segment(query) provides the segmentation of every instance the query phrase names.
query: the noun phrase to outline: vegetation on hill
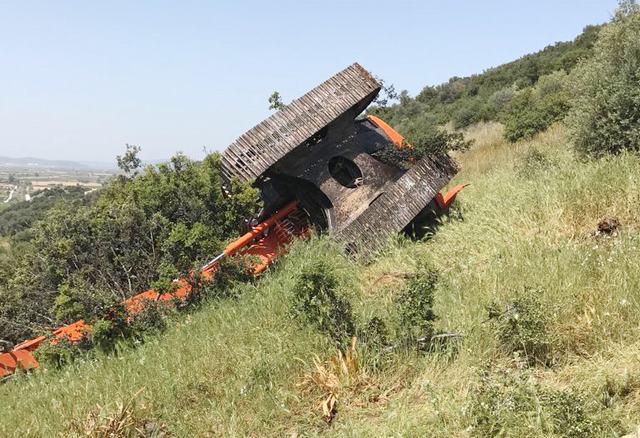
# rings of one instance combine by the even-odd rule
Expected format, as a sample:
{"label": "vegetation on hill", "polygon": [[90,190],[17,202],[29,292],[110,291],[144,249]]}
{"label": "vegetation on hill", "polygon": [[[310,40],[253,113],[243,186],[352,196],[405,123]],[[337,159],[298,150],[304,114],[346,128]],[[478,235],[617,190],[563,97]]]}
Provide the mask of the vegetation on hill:
{"label": "vegetation on hill", "polygon": [[[147,320],[148,326],[166,326],[165,336],[146,335],[137,349],[120,343],[105,356],[98,351],[82,356],[63,370],[45,361],[40,373],[17,376],[11,384],[0,386],[0,398],[6,402],[0,422],[0,434],[117,436],[138,435],[308,436],[330,432],[340,436],[481,436],[584,437],[621,436],[640,425],[640,345],[637,341],[640,273],[637,251],[640,240],[640,167],[638,125],[639,12],[635,2],[624,1],[611,24],[586,30],[583,36],[461,82],[479,84],[474,95],[464,91],[449,102],[400,96],[400,103],[374,110],[396,124],[419,149],[435,142],[440,150],[453,149],[464,169],[452,183],[470,182],[451,214],[439,221],[422,242],[398,236],[368,266],[347,259],[330,239],[323,237],[297,243],[289,255],[256,282],[238,282],[220,274],[197,312],[171,315],[172,324],[159,324],[152,314]],[[93,314],[104,293],[122,295],[167,278],[219,249],[224,238],[238,232],[240,219],[257,207],[255,193],[246,186],[233,186],[231,198],[220,193],[219,157],[214,154],[199,164],[177,155],[170,163],[115,182],[92,205],[69,210],[68,204],[59,205],[34,227],[34,236],[21,253],[0,259],[15,270],[0,269],[3,317],[10,323],[22,300],[39,310],[23,319],[74,317]],[[453,133],[440,126],[473,101],[481,107],[490,100],[501,107],[500,116]],[[132,175],[136,171],[135,150],[121,158]]]}
{"label": "vegetation on hill", "polygon": [[[87,358],[59,371],[51,368],[0,387],[0,397],[6,401],[0,434],[27,431],[33,435],[97,430],[123,414],[137,427],[157,427],[178,436],[320,434],[330,431],[337,436],[498,436],[617,436],[640,424],[640,347],[636,340],[640,271],[636,255],[638,244],[640,158],[628,153],[596,161],[578,161],[562,127],[556,126],[533,140],[512,145],[502,139],[502,127],[494,124],[477,126],[467,134],[477,143],[459,158],[465,168],[456,181],[471,182],[453,216],[439,225],[434,237],[421,243],[398,239],[369,266],[351,264],[327,239],[300,244],[257,283],[236,286],[234,297],[208,300],[195,314],[177,316],[161,337],[152,337],[136,349],[122,348],[115,359]],[[621,225],[617,230],[598,232],[598,224],[604,216],[616,217]],[[335,396],[332,414],[325,418],[322,405]],[[350,353],[348,334],[357,334],[356,355]],[[448,334],[425,344],[417,341],[432,334]],[[335,348],[337,337],[343,351],[341,360]],[[410,299],[412,289],[422,292]]]}
{"label": "vegetation on hill", "polygon": [[595,47],[593,57],[576,69],[572,83],[572,109],[568,119],[574,142],[579,151],[585,154],[600,156],[625,150],[640,150],[640,70],[640,16],[636,2],[625,2],[618,11],[612,23],[605,28]]}
{"label": "vegetation on hill", "polygon": [[446,83],[436,86],[427,86],[417,96],[412,97],[404,90],[394,104],[377,106],[373,111],[401,131],[407,133],[411,142],[415,132],[437,132],[442,130],[437,126],[451,123],[456,130],[481,121],[500,121],[506,124],[505,136],[511,141],[529,137],[543,130],[555,121],[562,119],[568,109],[567,94],[564,89],[563,76],[572,71],[579,61],[591,57],[601,26],[588,26],[574,41],[556,43],[536,53],[527,55],[515,61],[488,70],[483,73],[464,78],[453,77]]}
{"label": "vegetation on hill", "polygon": [[[33,193],[29,202],[25,201],[11,204],[4,209],[0,211],[0,236],[6,237],[15,235],[24,231],[28,231],[34,224],[45,216],[47,211],[51,209],[56,203],[63,202],[69,202],[73,203],[77,201],[81,204],[85,202],[84,196],[85,188],[78,186],[76,187],[58,187],[51,189],[38,191]],[[19,240],[28,240],[29,236],[19,236]]]}
{"label": "vegetation on hill", "polygon": [[[3,258],[3,274],[0,278],[0,339],[14,343],[65,323],[84,318],[90,321],[103,316],[107,308],[151,286],[170,287],[172,279],[218,254],[226,241],[244,230],[243,219],[252,216],[258,208],[256,191],[242,184],[233,184],[228,195],[223,192],[219,156],[214,153],[201,162],[194,162],[182,155],[176,155],[170,162],[146,169],[136,177],[121,176],[100,192],[94,203],[64,202],[47,211],[43,219],[31,227],[31,240],[12,246],[11,254]],[[138,172],[133,153],[127,165],[133,162],[130,172]]]}

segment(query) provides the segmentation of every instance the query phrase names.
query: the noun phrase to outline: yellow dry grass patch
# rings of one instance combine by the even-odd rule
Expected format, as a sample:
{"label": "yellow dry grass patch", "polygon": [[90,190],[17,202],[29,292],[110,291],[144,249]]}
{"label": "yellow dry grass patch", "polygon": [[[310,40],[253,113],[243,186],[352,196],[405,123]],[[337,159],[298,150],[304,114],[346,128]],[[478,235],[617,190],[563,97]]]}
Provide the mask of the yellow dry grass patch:
{"label": "yellow dry grass patch", "polygon": [[372,385],[373,381],[361,365],[357,345],[357,338],[353,336],[351,344],[344,353],[338,349],[335,354],[324,362],[316,355],[313,360],[313,365],[311,370],[305,373],[299,386],[304,394],[319,394],[320,401],[318,405],[321,410],[323,419],[329,424],[336,415],[338,401],[348,392],[357,393]]}

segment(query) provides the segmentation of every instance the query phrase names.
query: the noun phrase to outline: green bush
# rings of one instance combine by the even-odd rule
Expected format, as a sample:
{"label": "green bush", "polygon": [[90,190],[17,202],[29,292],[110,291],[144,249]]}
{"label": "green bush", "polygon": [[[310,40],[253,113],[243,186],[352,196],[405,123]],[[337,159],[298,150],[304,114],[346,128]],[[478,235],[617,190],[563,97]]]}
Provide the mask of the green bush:
{"label": "green bush", "polygon": [[485,113],[486,109],[482,99],[478,98],[475,98],[470,100],[461,102],[462,104],[460,108],[453,113],[451,120],[455,129],[460,129],[481,121],[487,118]]}
{"label": "green bush", "polygon": [[521,292],[502,309],[497,304],[493,303],[489,306],[489,318],[494,320],[497,337],[504,350],[508,353],[523,357],[530,365],[541,364],[549,365],[552,358],[553,334],[550,327],[552,322],[550,316],[552,312],[543,303],[539,297],[539,291],[528,288]]}
{"label": "green bush", "polygon": [[391,341],[389,331],[384,320],[378,317],[372,317],[363,328],[359,330],[359,336],[362,343],[368,347],[371,351],[378,352],[391,345]]}
{"label": "green bush", "polygon": [[572,109],[566,120],[577,150],[584,155],[597,156],[629,150],[636,151],[640,149],[640,12],[635,2],[625,2],[618,11],[614,20],[603,29],[594,50],[594,55],[578,66],[571,75]]}
{"label": "green bush", "polygon": [[550,421],[553,426],[553,431],[560,436],[570,438],[613,436],[619,436],[616,430],[620,426],[619,422],[611,413],[604,410],[605,407],[585,394],[568,389],[561,391],[545,391],[540,398],[549,411]]}
{"label": "green bush", "polygon": [[[166,163],[148,167],[136,176],[120,176],[100,191],[98,199],[92,204],[61,202],[47,210],[45,217],[31,229],[32,239],[23,245],[12,264],[8,292],[0,291],[0,337],[15,343],[35,335],[35,328],[48,329],[80,317],[87,319],[104,317],[105,303],[115,303],[154,286],[170,290],[172,279],[189,271],[195,262],[205,260],[220,252],[226,240],[241,233],[244,228],[243,220],[259,209],[257,191],[248,185],[233,181],[223,190],[220,154],[211,154],[200,163],[179,154]],[[135,158],[130,147],[125,158],[136,169]]]}
{"label": "green bush", "polygon": [[540,78],[535,87],[529,87],[518,92],[507,107],[502,118],[505,128],[504,135],[509,141],[513,142],[530,137],[548,128],[552,123],[562,120],[569,109],[569,101],[565,86],[566,74],[560,71]]}
{"label": "green bush", "polygon": [[406,169],[410,168],[412,164],[416,160],[428,155],[435,155],[445,153],[449,151],[462,151],[468,149],[472,142],[469,140],[465,140],[463,135],[458,132],[449,132],[437,125],[434,119],[427,114],[401,125],[398,129],[412,147],[400,149],[391,144],[385,145],[387,146],[371,155],[383,162]]}
{"label": "green bush", "polygon": [[50,366],[57,369],[72,362],[80,355],[88,350],[91,345],[89,340],[78,343],[72,343],[67,340],[67,338],[62,338],[58,343],[54,344],[50,342],[43,343],[39,348],[35,350],[34,355],[36,359],[41,365]]}
{"label": "green bush", "polygon": [[338,344],[342,345],[355,334],[356,325],[350,301],[341,290],[341,285],[335,269],[324,261],[318,261],[304,268],[293,287],[293,301],[292,310],[294,315],[317,329],[328,336]]}
{"label": "green bush", "polygon": [[518,174],[525,179],[529,179],[535,176],[537,172],[549,168],[553,163],[546,155],[536,148],[530,148],[524,156],[521,161],[516,167]]}
{"label": "green bush", "polygon": [[516,94],[516,87],[512,85],[496,91],[487,98],[484,111],[488,120],[494,120],[498,119],[509,105]]}
{"label": "green bush", "polygon": [[578,392],[570,388],[562,390],[551,389],[540,386],[535,378],[529,372],[492,365],[481,371],[479,384],[472,392],[468,407],[473,436],[485,437],[506,436],[535,436],[586,437],[620,436],[621,423],[615,410],[608,409],[587,393]]}
{"label": "green bush", "polygon": [[538,415],[538,408],[539,404],[536,386],[529,380],[527,375],[507,369],[496,369],[492,366],[481,371],[479,384],[473,391],[470,397],[468,410],[470,417],[472,435],[480,437],[513,436],[527,436],[530,432],[531,417]]}
{"label": "green bush", "polygon": [[433,310],[434,294],[438,279],[437,273],[425,264],[419,266],[417,272],[408,282],[405,288],[394,300],[397,323],[397,335],[400,342],[407,345],[414,345],[419,342],[424,345],[429,343],[434,333],[433,322],[437,319]]}

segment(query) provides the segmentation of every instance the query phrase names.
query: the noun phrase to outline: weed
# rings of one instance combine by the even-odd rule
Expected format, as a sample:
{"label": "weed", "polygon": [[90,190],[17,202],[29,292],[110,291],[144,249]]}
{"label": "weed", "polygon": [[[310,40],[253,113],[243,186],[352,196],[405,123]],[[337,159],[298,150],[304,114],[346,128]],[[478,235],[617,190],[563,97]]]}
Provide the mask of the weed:
{"label": "weed", "polygon": [[517,167],[517,171],[520,176],[525,179],[532,179],[539,171],[544,170],[552,166],[552,161],[542,152],[536,148],[531,148],[526,153]]}
{"label": "weed", "polygon": [[78,343],[70,343],[66,337],[61,339],[57,343],[45,342],[35,351],[35,357],[41,364],[58,369],[73,362],[76,358],[87,351],[91,345],[90,342],[85,341]]}
{"label": "weed", "polygon": [[137,406],[135,398],[143,391],[141,390],[127,401],[117,403],[115,409],[107,414],[101,413],[104,409],[99,405],[89,413],[84,421],[73,420],[71,424],[73,430],[79,435],[91,438],[132,438],[136,437],[145,438],[154,438],[169,437],[166,425],[145,418],[145,409]]}
{"label": "weed", "polygon": [[330,424],[337,412],[337,403],[342,394],[347,391],[357,392],[370,383],[370,379],[362,366],[357,349],[357,341],[354,337],[349,348],[343,353],[340,349],[324,363],[316,356],[313,361],[312,370],[306,373],[299,385],[305,393],[319,393],[321,400],[319,404],[322,411],[323,419]]}
{"label": "weed", "polygon": [[554,432],[563,437],[572,438],[611,436],[616,436],[615,430],[618,425],[616,419],[611,417],[610,413],[603,410],[603,406],[593,399],[584,394],[569,389],[561,391],[546,391],[542,397],[544,406],[549,411]]}
{"label": "weed", "polygon": [[363,344],[367,346],[370,350],[378,352],[388,347],[390,343],[389,331],[385,322],[380,317],[373,317],[368,322],[364,328],[360,330],[360,334]]}
{"label": "weed", "polygon": [[417,342],[428,343],[434,334],[433,323],[437,318],[433,310],[434,293],[438,280],[437,273],[427,265],[423,264],[418,267],[417,272],[408,282],[404,290],[395,300],[395,306],[397,314],[397,335],[400,342],[407,344],[414,344]]}
{"label": "weed", "polygon": [[293,313],[299,318],[312,325],[325,334],[338,344],[341,344],[355,334],[356,325],[352,311],[351,303],[341,291],[338,277],[333,268],[322,260],[305,268],[297,280],[293,288]]}
{"label": "weed", "polygon": [[492,365],[482,370],[480,376],[480,382],[469,398],[470,404],[468,409],[471,419],[473,434],[481,437],[508,436],[521,436],[528,435],[528,425],[538,423],[538,427],[542,426],[539,420],[534,419],[539,409],[539,403],[536,385],[527,374],[503,367],[495,369]]}
{"label": "weed", "polygon": [[488,307],[489,317],[496,322],[495,328],[499,341],[506,352],[523,356],[530,365],[539,364],[549,365],[552,359],[551,355],[553,342],[553,336],[549,327],[551,323],[549,309],[545,307],[539,297],[539,291],[532,289],[525,289],[520,293],[501,310],[497,304],[493,303]]}

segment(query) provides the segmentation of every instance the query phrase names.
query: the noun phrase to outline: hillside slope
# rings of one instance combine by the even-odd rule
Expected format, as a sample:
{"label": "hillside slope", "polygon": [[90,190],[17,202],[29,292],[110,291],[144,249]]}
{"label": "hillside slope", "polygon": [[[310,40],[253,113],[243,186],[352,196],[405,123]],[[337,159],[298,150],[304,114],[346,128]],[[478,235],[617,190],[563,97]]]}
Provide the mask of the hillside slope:
{"label": "hillside slope", "polygon": [[[477,139],[472,149],[458,157],[464,169],[455,182],[471,182],[460,197],[457,213],[439,225],[431,239],[419,242],[398,239],[370,266],[348,263],[326,239],[299,244],[279,265],[253,285],[241,286],[239,299],[212,300],[192,315],[178,317],[167,333],[133,349],[124,347],[117,355],[81,360],[60,371],[49,369],[0,386],[3,414],[0,418],[0,436],[36,436],[73,435],[119,427],[134,436],[136,428],[150,435],[166,432],[178,436],[302,436],[329,433],[338,436],[532,436],[612,436],[633,430],[640,422],[640,345],[637,341],[640,275],[638,224],[640,220],[640,158],[627,154],[591,162],[576,160],[561,128],[557,125],[530,141],[505,144],[498,123],[471,127],[465,135]],[[439,273],[434,306],[438,331],[461,334],[428,353],[408,348],[377,350],[359,346],[358,367],[343,375],[324,362],[336,353],[330,339],[292,316],[292,288],[303,270],[320,261],[335,268],[344,280],[358,321],[386,315],[407,278],[421,262],[430,263]],[[319,369],[336,376],[337,414],[329,424],[323,420],[320,404],[327,395]],[[595,231],[604,216],[618,219],[619,229]]]}

